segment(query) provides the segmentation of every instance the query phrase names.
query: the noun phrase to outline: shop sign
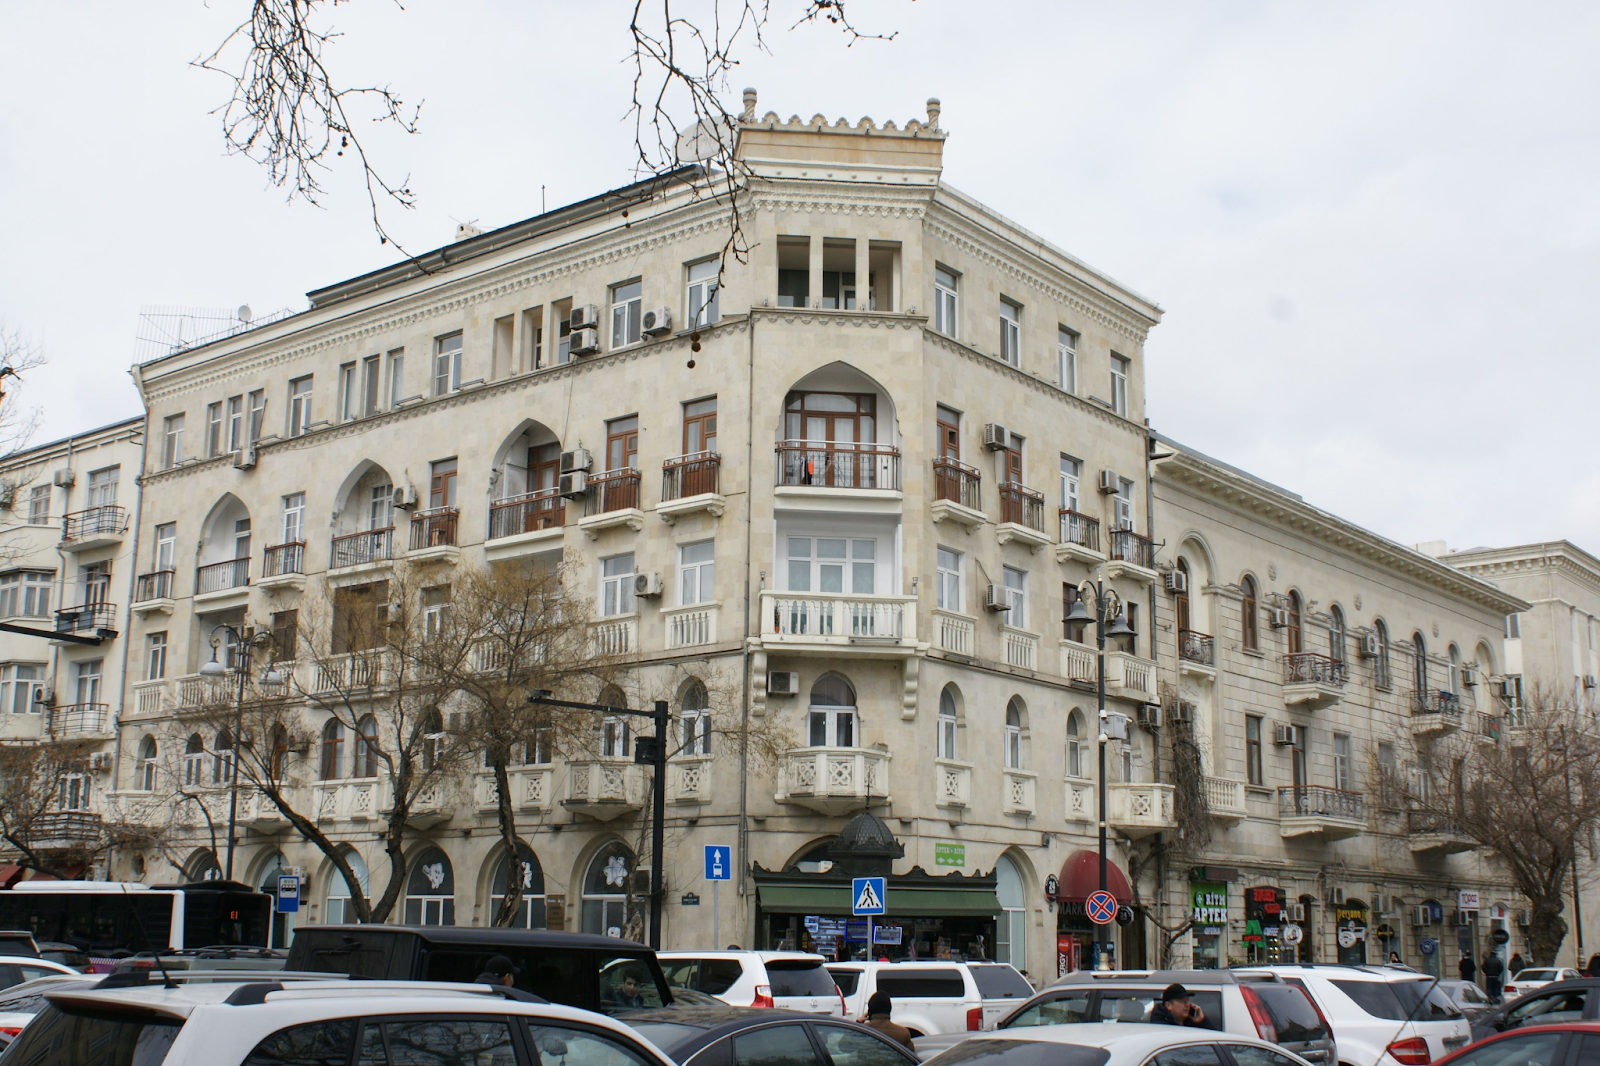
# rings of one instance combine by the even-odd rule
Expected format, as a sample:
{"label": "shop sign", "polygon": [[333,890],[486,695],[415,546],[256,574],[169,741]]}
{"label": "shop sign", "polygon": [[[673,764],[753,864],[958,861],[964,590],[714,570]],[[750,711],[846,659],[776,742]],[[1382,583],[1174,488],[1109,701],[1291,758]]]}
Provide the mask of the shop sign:
{"label": "shop sign", "polygon": [[888,926],[875,926],[872,931],[872,942],[876,945],[892,945],[897,946],[902,943],[902,928],[896,924]]}
{"label": "shop sign", "polygon": [[1418,949],[1424,955],[1433,955],[1437,950],[1438,942],[1435,938],[1427,937],[1422,937],[1418,943]]}
{"label": "shop sign", "polygon": [[1480,895],[1478,891],[1460,890],[1458,894],[1458,909],[1465,911],[1478,911],[1480,907]]}
{"label": "shop sign", "polygon": [[1365,926],[1367,918],[1367,909],[1362,906],[1340,906],[1335,909],[1336,923],[1342,925],[1347,924]]}
{"label": "shop sign", "polygon": [[1510,941],[1510,934],[1505,928],[1495,928],[1491,933],[1491,938],[1494,943],[1500,945],[1504,945]]}
{"label": "shop sign", "polygon": [[964,843],[942,842],[935,842],[934,847],[935,865],[941,866],[963,867],[966,863]]}
{"label": "shop sign", "polygon": [[700,897],[695,893],[684,893],[681,897],[680,902],[682,906],[699,906],[700,902]]}
{"label": "shop sign", "polygon": [[1303,929],[1298,925],[1289,925],[1283,928],[1282,937],[1285,944],[1292,947],[1299,944],[1303,938]]}
{"label": "shop sign", "polygon": [[1443,921],[1443,906],[1439,903],[1430,901],[1423,904],[1428,910],[1430,922],[1436,924]]}
{"label": "shop sign", "polygon": [[565,925],[565,894],[548,894],[545,899],[546,923],[546,929],[561,930]]}
{"label": "shop sign", "polygon": [[1192,918],[1196,924],[1225,924],[1228,920],[1228,897],[1226,884],[1214,882],[1191,882]]}

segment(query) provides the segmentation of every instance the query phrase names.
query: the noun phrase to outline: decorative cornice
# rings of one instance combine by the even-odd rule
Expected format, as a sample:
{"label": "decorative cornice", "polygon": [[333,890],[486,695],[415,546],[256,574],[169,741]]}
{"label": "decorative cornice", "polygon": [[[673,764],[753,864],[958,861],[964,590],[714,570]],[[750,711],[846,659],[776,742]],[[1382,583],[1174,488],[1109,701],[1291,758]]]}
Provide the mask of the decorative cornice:
{"label": "decorative cornice", "polygon": [[1600,560],[1567,540],[1497,548],[1488,548],[1448,553],[1441,561],[1472,575],[1526,576],[1536,573],[1556,574],[1570,579],[1592,591],[1600,592]]}
{"label": "decorative cornice", "polygon": [[[776,190],[752,194],[751,205],[752,210],[801,212],[812,214],[822,213],[919,220],[925,217],[927,208],[926,197],[920,203],[901,196],[873,196],[858,192],[842,195],[821,196],[818,189],[812,188],[809,195],[798,189],[780,193]],[[818,183],[806,182],[813,186]]]}
{"label": "decorative cornice", "polygon": [[863,116],[855,125],[842,117],[830,123],[824,115],[817,113],[808,120],[802,120],[797,113],[783,121],[775,111],[768,111],[758,119],[749,114],[741,119],[740,128],[814,133],[819,132],[866,135],[874,134],[937,140],[945,140],[948,134],[932,125],[913,118],[900,128],[892,119],[877,124],[870,116]]}

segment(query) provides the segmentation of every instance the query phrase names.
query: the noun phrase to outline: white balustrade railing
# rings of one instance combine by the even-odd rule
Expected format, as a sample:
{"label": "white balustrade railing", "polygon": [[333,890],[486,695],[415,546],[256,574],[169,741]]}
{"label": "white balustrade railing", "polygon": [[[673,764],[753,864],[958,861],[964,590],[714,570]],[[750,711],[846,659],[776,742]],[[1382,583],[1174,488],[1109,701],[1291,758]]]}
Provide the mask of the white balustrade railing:
{"label": "white balustrade railing", "polygon": [[675,803],[700,803],[709,801],[712,781],[712,761],[710,756],[683,756],[670,760],[668,768],[668,801]]}
{"label": "white balustrade railing", "polygon": [[1061,665],[1062,676],[1072,680],[1093,684],[1097,682],[1097,652],[1093,647],[1072,641],[1063,639],[1060,643],[1062,660]]}
{"label": "white balustrade railing", "polygon": [[1167,784],[1143,783],[1117,783],[1108,785],[1108,822],[1114,827],[1124,832],[1157,831],[1175,827],[1174,808],[1174,786]]}
{"label": "white balustrade railing", "polygon": [[936,761],[936,805],[944,807],[957,807],[964,808],[971,805],[971,792],[972,764],[941,759]]}
{"label": "white balustrade railing", "polygon": [[666,634],[666,645],[668,649],[697,646],[715,643],[717,639],[717,627],[718,607],[712,604],[699,604],[661,611]]}
{"label": "white balustrade railing", "polygon": [[846,594],[763,592],[761,596],[763,633],[802,642],[914,642],[916,638],[915,596],[870,596]]}
{"label": "white balustrade railing", "polygon": [[854,799],[885,798],[888,794],[887,770],[890,757],[888,753],[874,749],[839,747],[811,747],[791,750],[783,758],[782,771],[786,796]]}
{"label": "white balustrade railing", "polygon": [[[550,811],[553,798],[553,768],[547,765],[540,766],[507,767],[507,775],[513,811]],[[498,793],[493,770],[481,770],[476,773],[475,796],[478,810],[488,812],[498,810]]]}
{"label": "white balustrade railing", "polygon": [[1126,693],[1153,701],[1155,697],[1155,665],[1152,661],[1121,651],[1106,653],[1107,686],[1122,689]]}
{"label": "white balustrade railing", "polygon": [[164,680],[138,682],[132,685],[134,695],[135,713],[139,715],[160,715],[166,710],[168,699],[168,683]]}
{"label": "white balustrade railing", "polygon": [[591,637],[595,653],[604,656],[632,654],[638,650],[637,619],[630,617],[595,623],[591,628]]}
{"label": "white balustrade railing", "polygon": [[569,797],[574,803],[594,805],[615,805],[630,808],[637,808],[643,806],[645,791],[645,766],[635,763],[629,758],[598,758],[571,763],[569,767]]}
{"label": "white balustrade railing", "polygon": [[966,616],[935,610],[934,617],[937,640],[937,646],[942,650],[969,656],[974,655],[975,633],[975,621]]}
{"label": "white balustrade railing", "polygon": [[1036,635],[1008,628],[1003,631],[1005,660],[1008,665],[1031,670],[1036,669],[1039,639]]}
{"label": "white balustrade railing", "polygon": [[1213,816],[1234,817],[1242,817],[1247,814],[1245,787],[1244,781],[1208,776],[1203,779],[1204,783],[1204,793],[1209,811]]}

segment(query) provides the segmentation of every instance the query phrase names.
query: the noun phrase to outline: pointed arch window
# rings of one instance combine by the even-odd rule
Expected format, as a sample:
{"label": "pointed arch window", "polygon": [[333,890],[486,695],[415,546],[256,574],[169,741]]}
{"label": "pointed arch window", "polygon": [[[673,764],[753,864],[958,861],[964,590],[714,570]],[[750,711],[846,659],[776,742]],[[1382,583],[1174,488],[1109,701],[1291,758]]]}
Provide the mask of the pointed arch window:
{"label": "pointed arch window", "polygon": [[1297,654],[1304,651],[1304,639],[1302,619],[1303,611],[1303,601],[1298,591],[1292,590],[1288,593],[1286,614],[1287,622],[1286,628],[1287,650],[1289,654]]}
{"label": "pointed arch window", "polygon": [[154,791],[156,784],[158,748],[155,738],[147,735],[141,740],[138,756],[137,779],[139,789],[146,792]]}
{"label": "pointed arch window", "polygon": [[1428,691],[1428,679],[1427,652],[1425,640],[1421,632],[1417,631],[1413,635],[1412,641],[1413,655],[1413,687],[1420,696]]}
{"label": "pointed arch window", "polygon": [[453,868],[447,856],[439,848],[428,848],[414,861],[407,882],[404,912],[406,925],[451,926],[455,925],[455,910]]}
{"label": "pointed arch window", "polygon": [[231,781],[235,755],[233,735],[229,729],[223,728],[218,732],[215,743],[212,773],[213,784],[226,784]]}
{"label": "pointed arch window", "polygon": [[1018,697],[1012,697],[1008,704],[1005,719],[1003,743],[1004,764],[1007,769],[1023,769],[1023,708]]}
{"label": "pointed arch window", "polygon": [[1241,593],[1241,641],[1245,649],[1254,651],[1259,649],[1259,626],[1257,586],[1252,576],[1246,574],[1240,583]]}
{"label": "pointed arch window", "polygon": [[351,776],[355,778],[375,778],[378,774],[378,725],[373,715],[368,715],[359,720],[353,746],[353,763]]}
{"label": "pointed arch window", "polygon": [[680,753],[687,756],[702,756],[711,754],[711,718],[707,691],[702,683],[695,679],[686,689],[680,703],[681,740]]}
{"label": "pointed arch window", "polygon": [[1336,663],[1345,663],[1346,647],[1346,627],[1342,609],[1335,603],[1330,609],[1329,634],[1329,656]]}
{"label": "pointed arch window", "polygon": [[186,741],[183,762],[183,784],[190,787],[201,785],[204,779],[204,770],[205,752],[203,738],[197,732],[190,735]]}
{"label": "pointed arch window", "polygon": [[1066,748],[1066,766],[1067,776],[1074,778],[1083,778],[1085,737],[1084,728],[1084,717],[1081,711],[1075,708],[1068,715],[1066,730],[1067,739]]}
{"label": "pointed arch window", "polygon": [[1374,681],[1376,686],[1383,689],[1390,688],[1392,681],[1389,632],[1385,623],[1381,618],[1374,621],[1374,632],[1377,642],[1377,652],[1374,669]]}

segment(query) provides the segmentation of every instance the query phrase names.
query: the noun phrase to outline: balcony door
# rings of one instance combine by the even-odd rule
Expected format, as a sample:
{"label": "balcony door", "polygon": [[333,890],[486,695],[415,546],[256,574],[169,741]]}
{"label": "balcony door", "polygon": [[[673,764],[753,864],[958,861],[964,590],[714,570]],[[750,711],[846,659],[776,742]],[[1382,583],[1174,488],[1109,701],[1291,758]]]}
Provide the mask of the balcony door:
{"label": "balcony door", "polygon": [[1178,631],[1182,634],[1192,629],[1189,593],[1188,594],[1189,570],[1185,561],[1180,559],[1177,564],[1178,571],[1183,575],[1182,589],[1174,593],[1175,612]]}
{"label": "balcony door", "polygon": [[455,506],[458,464],[455,458],[432,462],[431,467],[429,508],[434,509]]}
{"label": "balcony door", "polygon": [[857,728],[856,697],[851,684],[839,675],[829,673],[818,679],[812,688],[807,721],[807,745],[813,747],[852,747],[856,746]]}
{"label": "balcony door", "polygon": [[83,590],[83,601],[85,605],[106,603],[108,599],[111,579],[110,561],[103,561],[83,566],[80,572],[81,582]]}
{"label": "balcony door", "polygon": [[958,461],[961,457],[960,444],[959,413],[940,405],[937,410],[938,457]]}
{"label": "balcony door", "polygon": [[792,536],[787,537],[788,591],[869,596],[876,594],[877,540],[871,538],[804,537]]}

